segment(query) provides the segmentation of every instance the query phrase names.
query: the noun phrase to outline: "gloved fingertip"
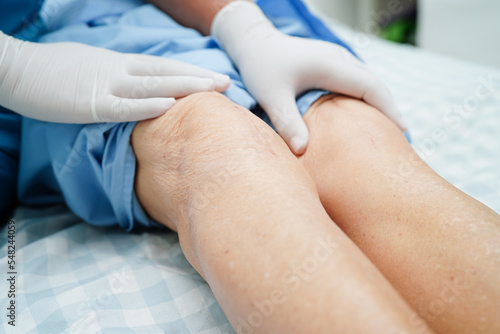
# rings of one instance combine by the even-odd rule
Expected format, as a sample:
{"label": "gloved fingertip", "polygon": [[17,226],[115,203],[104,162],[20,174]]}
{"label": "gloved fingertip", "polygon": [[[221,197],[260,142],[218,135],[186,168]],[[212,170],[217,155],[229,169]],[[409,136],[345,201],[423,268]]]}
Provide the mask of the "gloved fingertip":
{"label": "gloved fingertip", "polygon": [[401,115],[398,120],[398,123],[397,123],[399,127],[403,132],[407,132],[408,130],[408,125],[404,119],[403,119]]}
{"label": "gloved fingertip", "polygon": [[230,77],[229,76],[220,74],[220,75],[215,76],[214,81],[215,81],[216,89],[217,91],[222,92],[228,89],[231,83]]}
{"label": "gloved fingertip", "polygon": [[165,109],[166,107],[165,111],[166,111],[173,107],[176,103],[176,99],[174,98],[166,98],[165,105]]}
{"label": "gloved fingertip", "polygon": [[301,136],[294,136],[290,141],[290,148],[292,149],[293,153],[299,156],[305,153],[308,143],[308,139]]}
{"label": "gloved fingertip", "polygon": [[394,108],[389,111],[393,111],[391,112],[386,112],[386,116],[387,116],[399,127],[402,132],[404,132],[408,130],[408,126],[402,115],[402,114],[398,109]]}
{"label": "gloved fingertip", "polygon": [[154,107],[151,105],[146,109],[147,111],[143,116],[144,119],[150,119],[159,117],[163,115],[169,110],[176,104],[176,99],[174,98],[166,98],[162,99],[159,99],[153,103],[155,103]]}
{"label": "gloved fingertip", "polygon": [[216,88],[216,84],[214,79],[208,78],[202,78],[204,79],[200,79],[202,83],[202,90],[211,91],[215,90]]}

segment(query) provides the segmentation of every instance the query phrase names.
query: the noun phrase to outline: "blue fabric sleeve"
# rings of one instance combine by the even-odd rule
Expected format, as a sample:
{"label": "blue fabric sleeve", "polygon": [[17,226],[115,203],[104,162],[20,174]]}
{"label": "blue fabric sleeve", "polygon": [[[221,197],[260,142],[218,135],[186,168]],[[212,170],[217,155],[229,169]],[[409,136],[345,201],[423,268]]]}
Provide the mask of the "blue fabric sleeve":
{"label": "blue fabric sleeve", "polygon": [[136,123],[75,125],[48,123],[24,118],[20,171],[20,189],[19,196],[23,203],[31,205],[52,204],[63,202],[85,221],[101,226],[112,226],[118,224],[128,231],[132,230],[135,224],[149,227],[154,225],[137,205],[133,190],[134,186],[136,160],[129,142],[130,135]]}
{"label": "blue fabric sleeve", "polygon": [[43,1],[39,0],[0,0],[0,30],[7,34],[11,35],[22,29],[23,25],[26,25],[32,22],[38,15],[39,10]]}
{"label": "blue fabric sleeve", "polygon": [[17,201],[16,191],[17,187],[20,140],[21,117],[6,109],[0,107],[0,195],[0,226],[6,221],[12,213]]}

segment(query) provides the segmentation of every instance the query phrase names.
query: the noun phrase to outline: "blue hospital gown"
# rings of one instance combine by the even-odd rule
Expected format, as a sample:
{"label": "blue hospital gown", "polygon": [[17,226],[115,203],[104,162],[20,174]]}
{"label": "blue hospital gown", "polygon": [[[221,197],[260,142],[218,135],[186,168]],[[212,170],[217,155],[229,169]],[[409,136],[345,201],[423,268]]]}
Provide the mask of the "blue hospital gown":
{"label": "blue hospital gown", "polygon": [[[8,219],[17,200],[16,195],[20,142],[21,116],[18,115],[4,108],[0,107],[0,225]],[[0,0],[0,30],[7,34],[12,34],[22,29],[23,25],[27,24],[33,19],[40,8],[40,2],[31,0]]]}
{"label": "blue hospital gown", "polygon": [[[138,227],[147,227],[158,225],[149,219],[139,204],[133,190],[136,160],[129,142],[130,135],[136,123],[77,125],[49,123],[23,118],[22,123],[18,189],[18,196],[22,203],[33,205],[45,205],[64,202],[79,216],[87,222],[100,226],[112,226],[117,224],[128,231]],[[195,30],[181,26],[154,6],[133,0],[89,0],[85,1],[67,0],[60,7],[48,6],[51,0],[47,0],[42,8],[40,15],[43,26],[38,23],[37,30],[40,42],[74,41],[128,53],[139,53],[163,56],[190,63],[229,75],[232,80],[232,85],[225,94],[234,102],[251,110],[256,110],[256,101],[245,89],[240,77],[230,60],[211,37],[203,36]],[[300,0],[261,0],[256,2],[280,30],[290,35],[326,40],[348,47],[327,29],[320,21],[310,14]],[[313,102],[325,92],[312,90],[298,99],[299,108],[303,114]]]}

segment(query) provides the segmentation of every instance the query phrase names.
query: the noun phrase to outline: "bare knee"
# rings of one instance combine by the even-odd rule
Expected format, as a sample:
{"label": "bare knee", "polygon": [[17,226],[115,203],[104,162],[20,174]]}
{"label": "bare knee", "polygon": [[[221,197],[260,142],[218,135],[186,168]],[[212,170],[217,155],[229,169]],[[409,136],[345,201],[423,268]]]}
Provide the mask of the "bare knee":
{"label": "bare knee", "polygon": [[[267,125],[246,109],[235,104],[218,92],[201,92],[189,96],[181,100],[169,111],[164,115],[156,119],[140,122],[134,131],[132,139],[138,160],[157,161],[173,163],[179,172],[183,172],[182,167],[185,159],[193,159],[192,163],[196,162],[208,164],[211,159],[215,169],[223,162],[218,159],[230,155],[236,149],[241,149],[241,138],[252,148],[281,145],[279,138]],[[142,142],[146,147],[140,147]],[[137,142],[140,138],[141,143]]]}
{"label": "bare knee", "polygon": [[398,173],[398,166],[402,164],[412,164],[412,168],[419,168],[425,165],[411,148],[403,134],[396,125],[389,120],[384,114],[362,101],[341,96],[326,96],[319,100],[309,109],[304,118],[310,130],[310,141],[307,151],[300,159],[315,181],[321,196],[326,193],[331,194],[333,184],[337,187],[339,197],[343,185],[349,188],[356,179],[362,180],[363,176],[358,174],[363,170],[365,174],[367,170],[360,167],[370,166],[374,174],[381,175]]}
{"label": "bare knee", "polygon": [[[177,231],[176,222],[180,219],[179,214],[187,214],[187,208],[199,207],[209,203],[212,196],[216,196],[221,187],[243,175],[247,176],[260,174],[266,168],[277,168],[284,163],[297,163],[285,144],[277,134],[263,122],[249,111],[235,104],[219,93],[197,93],[180,100],[170,111],[157,119],[140,122],[136,127],[132,135],[131,141],[137,160],[136,184],[135,189],[141,203],[152,218]],[[166,201],[162,202],[157,199],[166,197]]]}
{"label": "bare knee", "polygon": [[400,145],[407,147],[404,136],[394,123],[378,110],[364,102],[360,100],[342,96],[325,96],[317,101],[308,111],[304,118],[310,129],[313,140],[323,139],[325,145],[329,145],[333,144],[342,148],[349,150],[356,146],[366,147],[368,149],[372,147],[381,146],[385,148],[389,146]]}
{"label": "bare knee", "polygon": [[[246,111],[234,104],[221,94],[216,92],[200,92],[179,100],[175,106],[162,116],[155,119],[139,122],[134,131],[132,138],[133,145],[138,160],[153,161],[167,159],[176,160],[181,150],[186,150],[185,144],[200,144],[196,146],[212,147],[211,143],[217,142],[216,135],[229,128],[233,120],[246,116]],[[140,147],[142,143],[146,147]]]}

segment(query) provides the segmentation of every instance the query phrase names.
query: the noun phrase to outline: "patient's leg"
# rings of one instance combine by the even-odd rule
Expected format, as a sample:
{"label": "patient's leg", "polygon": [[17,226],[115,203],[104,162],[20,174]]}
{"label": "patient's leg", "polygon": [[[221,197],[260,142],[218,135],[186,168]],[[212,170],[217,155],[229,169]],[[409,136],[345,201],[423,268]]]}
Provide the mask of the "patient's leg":
{"label": "patient's leg", "polygon": [[132,143],[138,162],[136,178],[136,191],[142,204],[153,218],[179,232],[181,246],[187,258],[210,285],[218,301],[234,327],[243,333],[411,333],[409,322],[411,311],[377,270],[330,219],[321,204],[313,181],[284,143],[268,126],[248,111],[235,105],[220,94],[200,93],[184,99],[165,115],[155,120],[142,122],[133,130]]}
{"label": "patient's leg", "polygon": [[500,219],[497,214],[447,183],[419,159],[398,129],[379,112],[361,101],[340,97],[326,97],[314,105],[305,116],[311,135],[310,143],[306,154],[300,159],[315,181],[321,200],[330,216],[376,265],[403,296],[428,322],[430,326],[440,332],[453,333],[500,333],[500,319],[498,312],[500,305]]}

